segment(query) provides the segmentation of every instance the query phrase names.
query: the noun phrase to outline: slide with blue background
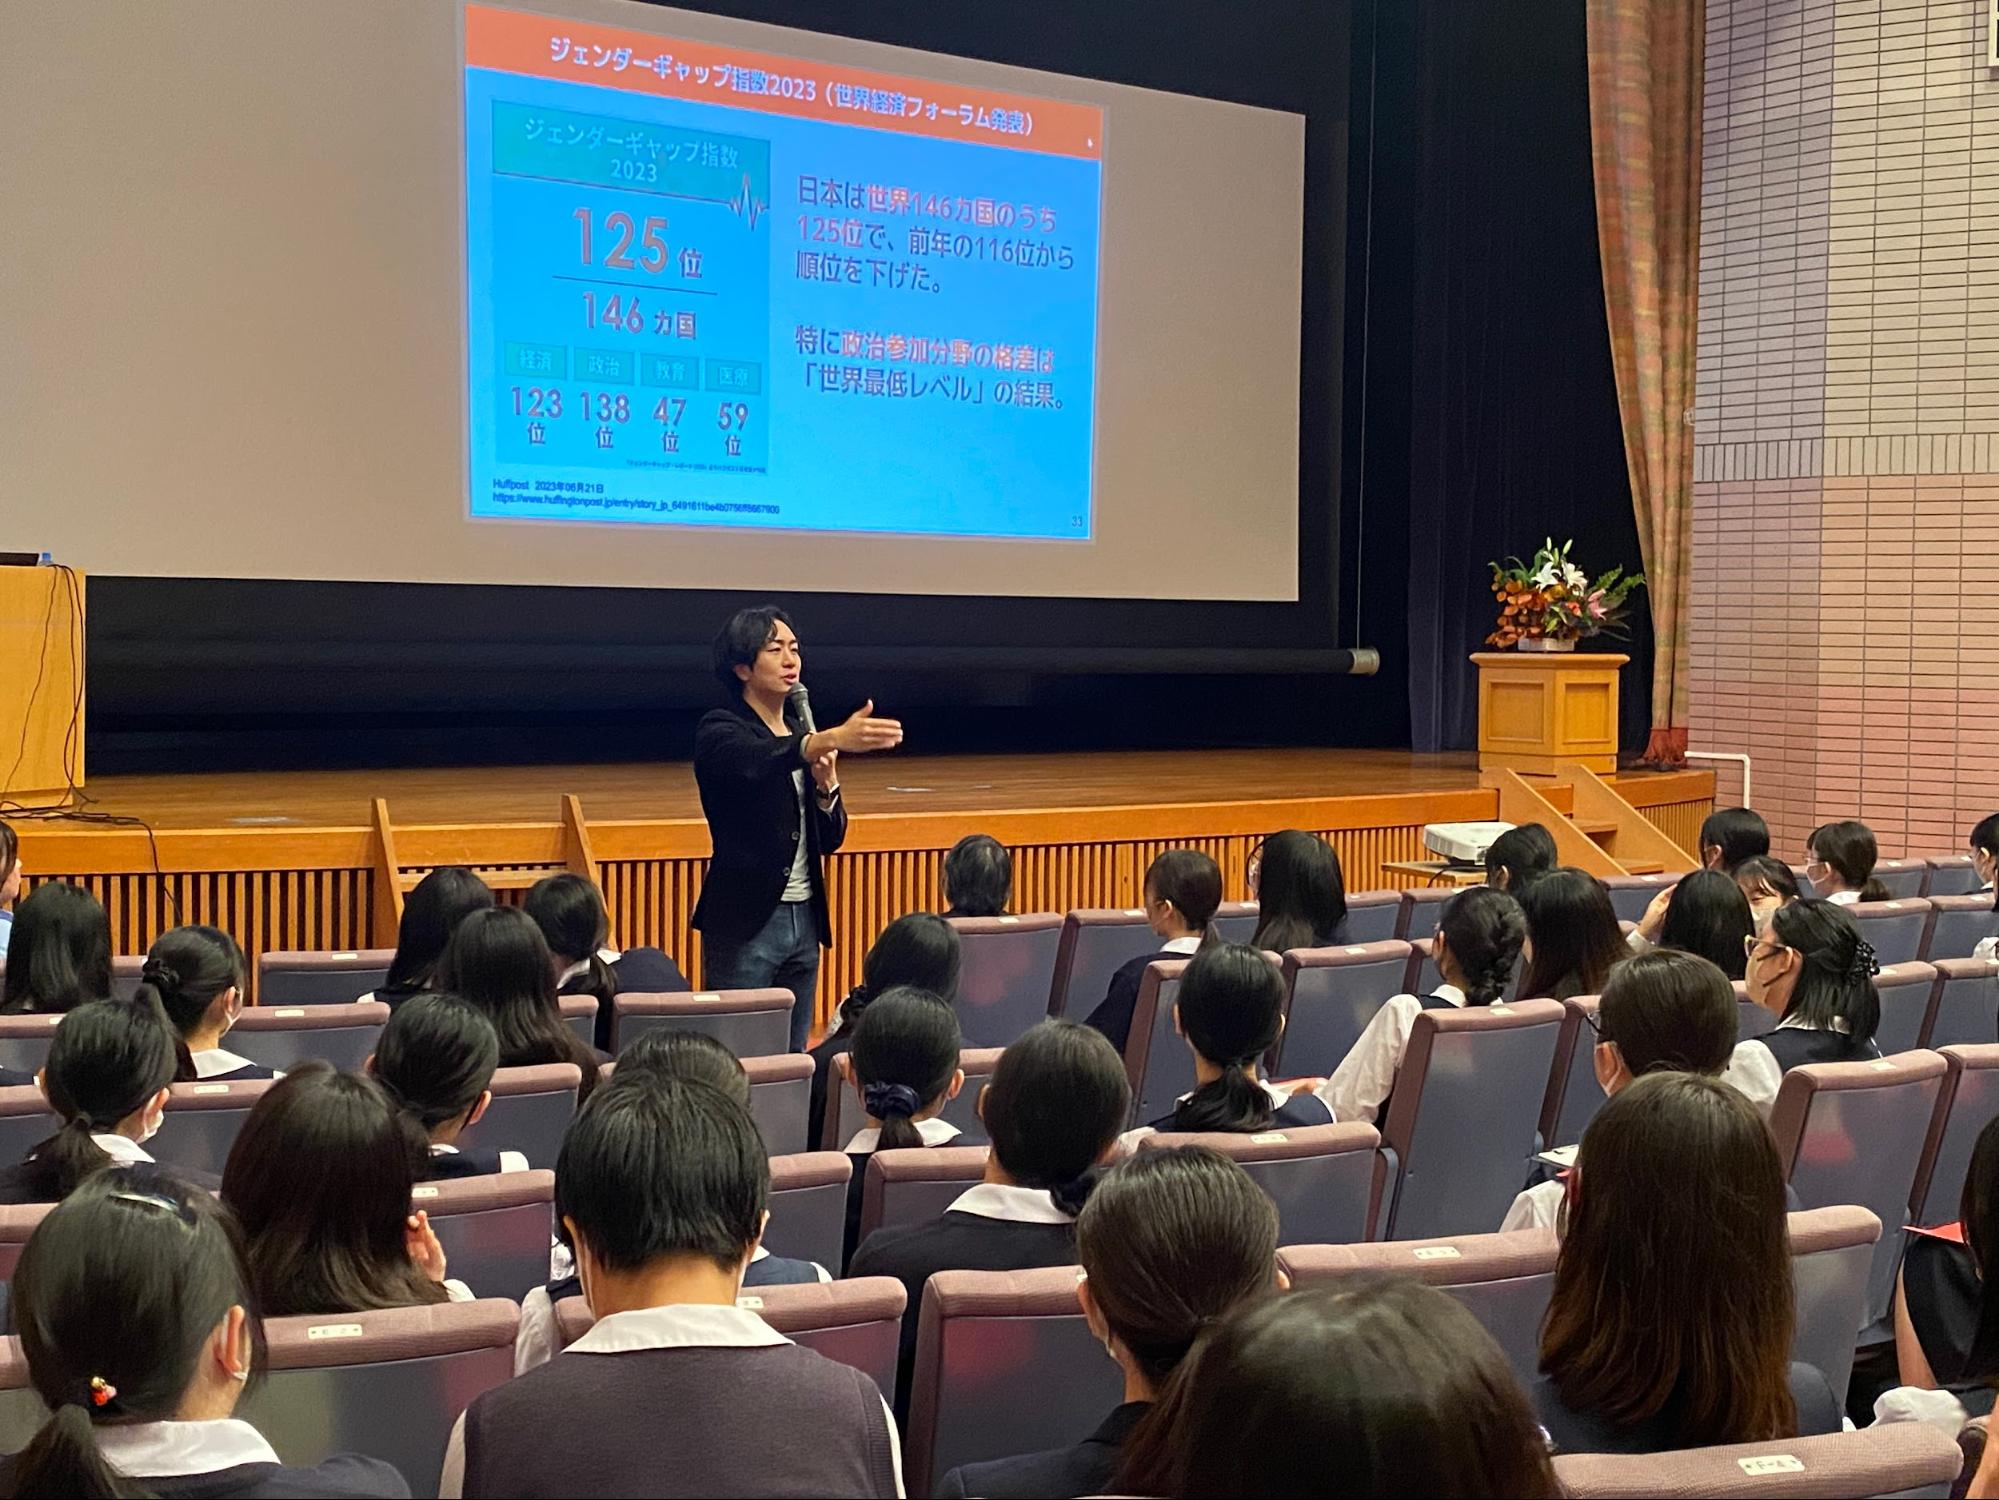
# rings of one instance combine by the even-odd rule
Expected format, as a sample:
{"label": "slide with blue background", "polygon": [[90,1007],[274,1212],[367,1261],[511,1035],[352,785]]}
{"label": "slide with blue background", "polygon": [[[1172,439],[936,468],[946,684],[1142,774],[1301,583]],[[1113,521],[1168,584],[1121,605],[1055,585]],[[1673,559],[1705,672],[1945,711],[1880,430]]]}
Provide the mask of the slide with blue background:
{"label": "slide with blue background", "polygon": [[1093,532],[1092,412],[1096,346],[1102,119],[1098,109],[474,6],[466,9],[465,125],[468,484],[472,517],[1082,540]]}

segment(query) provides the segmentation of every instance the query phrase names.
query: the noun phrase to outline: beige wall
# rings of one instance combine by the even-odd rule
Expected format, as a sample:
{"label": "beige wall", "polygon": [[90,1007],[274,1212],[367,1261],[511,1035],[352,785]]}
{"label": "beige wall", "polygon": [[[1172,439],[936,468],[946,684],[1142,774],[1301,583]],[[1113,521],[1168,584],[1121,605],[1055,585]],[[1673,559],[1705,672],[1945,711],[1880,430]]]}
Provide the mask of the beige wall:
{"label": "beige wall", "polygon": [[1708,0],[1695,511],[1693,746],[1754,756],[1756,796],[1788,858],[1817,821],[1858,815],[1877,831],[1885,854],[1955,851],[1975,818],[1999,807],[1999,107],[1999,75],[1986,65],[1986,0]]}

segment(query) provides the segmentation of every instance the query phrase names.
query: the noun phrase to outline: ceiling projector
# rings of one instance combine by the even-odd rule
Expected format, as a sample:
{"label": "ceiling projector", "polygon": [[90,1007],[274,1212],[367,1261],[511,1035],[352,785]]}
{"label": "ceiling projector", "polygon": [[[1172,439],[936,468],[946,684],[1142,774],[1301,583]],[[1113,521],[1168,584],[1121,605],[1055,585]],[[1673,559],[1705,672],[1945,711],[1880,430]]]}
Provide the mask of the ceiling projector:
{"label": "ceiling projector", "polygon": [[1515,825],[1494,821],[1430,823],[1423,828],[1424,846],[1434,854],[1453,864],[1482,864],[1490,845]]}

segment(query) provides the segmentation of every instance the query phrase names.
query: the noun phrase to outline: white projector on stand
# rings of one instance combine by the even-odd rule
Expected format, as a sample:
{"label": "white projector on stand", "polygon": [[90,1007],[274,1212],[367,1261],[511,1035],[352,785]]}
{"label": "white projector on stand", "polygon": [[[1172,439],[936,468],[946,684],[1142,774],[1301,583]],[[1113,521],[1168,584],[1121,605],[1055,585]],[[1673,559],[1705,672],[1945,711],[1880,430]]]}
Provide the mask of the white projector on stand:
{"label": "white projector on stand", "polygon": [[1427,824],[1423,831],[1424,846],[1432,853],[1453,864],[1475,865],[1483,863],[1488,849],[1499,837],[1515,825],[1494,820]]}

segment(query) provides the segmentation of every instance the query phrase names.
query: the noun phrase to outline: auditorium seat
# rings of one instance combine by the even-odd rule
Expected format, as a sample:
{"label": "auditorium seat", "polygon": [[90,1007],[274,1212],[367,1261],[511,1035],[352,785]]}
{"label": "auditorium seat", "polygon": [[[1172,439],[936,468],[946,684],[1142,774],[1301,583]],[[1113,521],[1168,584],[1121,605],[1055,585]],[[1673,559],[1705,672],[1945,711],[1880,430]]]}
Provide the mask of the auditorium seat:
{"label": "auditorium seat", "polygon": [[1623,922],[1639,922],[1660,890],[1674,886],[1682,877],[1679,872],[1604,877],[1600,882],[1606,889],[1616,916]]}
{"label": "auditorium seat", "polygon": [[269,951],[258,958],[258,1000],[260,1005],[345,1004],[384,986],[395,950],[390,948],[334,952]]}
{"label": "auditorium seat", "polygon": [[911,1381],[905,1458],[906,1480],[911,1495],[932,1494],[939,1476],[960,1465],[1062,1446],[1085,1439],[1122,1400],[1123,1375],[1091,1333],[1077,1298],[1080,1270],[1072,1266],[1009,1272],[944,1271],[932,1275],[923,1294]]}
{"label": "auditorium seat", "polygon": [[1999,1039],[1999,963],[1988,959],[1945,959],[1934,960],[1936,995],[1931,1011],[1931,1027],[1924,1044],[1934,1049],[1956,1044],[1982,1045]]}
{"label": "auditorium seat", "polygon": [[1863,1208],[1843,1205],[1789,1213],[1788,1233],[1792,1259],[1796,1316],[1792,1357],[1823,1372],[1836,1397],[1844,1402],[1855,1354],[1854,1330],[1865,1321],[1868,1283],[1875,1247],[1881,1236],[1881,1220]]}
{"label": "auditorium seat", "polygon": [[1358,1275],[1411,1276],[1446,1292],[1465,1305],[1500,1345],[1524,1384],[1537,1378],[1539,1329],[1552,1290],[1558,1242],[1552,1229],[1539,1228],[1507,1233],[1471,1234],[1409,1242],[1285,1246],[1279,1252],[1279,1263],[1297,1289],[1329,1286]]}
{"label": "auditorium seat", "polygon": [[113,957],[111,965],[111,998],[128,1001],[133,998],[141,979],[141,972],[146,959],[143,955]]}
{"label": "auditorium seat", "polygon": [[1409,1239],[1496,1229],[1527,1177],[1539,1145],[1539,1120],[1565,1009],[1552,999],[1418,1013],[1380,1130],[1384,1140],[1373,1223],[1376,1238]]}
{"label": "auditorium seat", "polygon": [[[744,1290],[736,1305],[757,1312],[771,1327],[796,1343],[867,1374],[887,1397],[892,1397],[897,1371],[900,1329],[908,1298],[902,1283],[891,1277],[864,1277],[825,1283],[789,1284]],[[591,1327],[594,1320],[583,1297],[566,1298],[556,1306],[557,1348],[565,1349]]]}
{"label": "auditorium seat", "polygon": [[50,1204],[22,1204],[18,1205],[0,1205],[0,1281],[9,1281],[28,1239],[54,1206]]}
{"label": "auditorium seat", "polygon": [[1919,898],[1857,903],[1845,907],[1859,929],[1860,935],[1874,948],[1877,959],[1884,967],[1918,960],[1931,915],[1929,903]]}
{"label": "auditorium seat", "polygon": [[1223,901],[1216,910],[1212,925],[1221,940],[1232,943],[1247,944],[1253,940],[1260,917],[1259,903],[1255,901]]}
{"label": "auditorium seat", "polygon": [[40,1089],[32,1084],[0,1089],[0,1167],[23,1161],[32,1149],[55,1133],[61,1122],[50,1109]]}
{"label": "auditorium seat", "polygon": [[1401,891],[1396,937],[1412,942],[1433,936],[1443,907],[1456,892],[1454,887],[1426,887]]}
{"label": "auditorium seat", "polygon": [[1924,1046],[1931,1028],[1932,1012],[1937,993],[1935,970],[1927,963],[1913,961],[1890,964],[1885,961],[1875,980],[1881,1003],[1881,1016],[1875,1039],[1878,1048],[1886,1056]]}
{"label": "auditorium seat", "polygon": [[1180,979],[1190,960],[1172,959],[1149,963],[1141,979],[1124,1050],[1124,1060],[1131,1093],[1129,1124],[1144,1125],[1172,1112],[1179,1097],[1191,1091],[1196,1084],[1192,1055],[1177,1030],[1174,1010]]}
{"label": "auditorium seat", "polygon": [[741,1058],[750,1085],[750,1108],[770,1155],[801,1153],[806,1149],[811,1083],[816,1065],[806,1053]]}
{"label": "auditorium seat", "polygon": [[1366,1238],[1379,1134],[1371,1125],[1349,1123],[1307,1127],[1275,1126],[1258,1133],[1160,1133],[1140,1139],[1139,1150],[1195,1145],[1206,1147],[1233,1158],[1274,1201],[1279,1213],[1279,1244],[1342,1243]]}
{"label": "auditorium seat", "polygon": [[446,1253],[448,1273],[482,1297],[505,1297],[517,1301],[549,1279],[555,1177],[553,1171],[536,1170],[419,1183],[412,1192],[412,1209],[425,1211]]}
{"label": "auditorium seat", "polygon": [[309,1060],[323,1060],[344,1071],[358,1071],[374,1051],[382,1028],[392,1012],[386,1003],[376,1001],[360,1003],[324,1002],[278,1006],[261,1005],[244,1009],[226,1035],[223,1046],[251,1061],[284,1073]]}
{"label": "auditorium seat", "polygon": [[[958,1127],[960,1133],[953,1144],[982,1147],[988,1139],[983,1122],[977,1114],[977,1102],[981,1091],[989,1082],[1004,1048],[961,1049],[959,1065],[966,1078],[957,1097],[947,1102],[939,1117]],[[826,1106],[821,1142],[828,1149],[842,1149],[865,1124],[865,1116],[853,1084],[850,1054],[842,1053],[833,1057],[826,1096]]]}
{"label": "auditorium seat", "polygon": [[780,987],[734,991],[619,995],[614,998],[613,1050],[620,1050],[641,1034],[664,1028],[699,1032],[719,1040],[738,1057],[779,1055],[790,1051],[790,1027],[794,996]]}
{"label": "auditorium seat", "polygon": [[1361,944],[1394,939],[1400,918],[1401,894],[1400,890],[1379,890],[1348,895],[1343,939],[1346,944]]}
{"label": "auditorium seat", "polygon": [[1066,913],[1059,941],[1048,1014],[1081,1022],[1105,999],[1112,976],[1127,960],[1158,952],[1161,940],[1151,931],[1142,908],[1082,908]]}
{"label": "auditorium seat", "polygon": [[1766,1035],[1776,1027],[1779,1018],[1766,1007],[1746,997],[1746,988],[1741,981],[1736,981],[1738,1013],[1738,1042],[1755,1039]]}
{"label": "auditorium seat", "polygon": [[1926,860],[1927,876],[1921,894],[1927,898],[1971,894],[1980,891],[1981,884],[1972,861],[1968,855],[1931,856]]}
{"label": "auditorium seat", "polygon": [[1872,1061],[1802,1065],[1786,1073],[1771,1112],[1770,1129],[1799,1205],[1805,1209],[1847,1204],[1865,1207],[1886,1225],[1870,1267],[1867,1318],[1871,1324],[1887,1316],[1904,1240],[1902,1232],[1947,1071],[1946,1059],[1932,1051],[1911,1051]]}
{"label": "auditorium seat", "polygon": [[943,1214],[965,1190],[982,1180],[988,1156],[988,1148],[949,1146],[878,1151],[870,1156],[865,1169],[858,1239],[862,1241],[877,1228],[927,1222]]}
{"label": "auditorium seat", "polygon": [[1911,1196],[1911,1222],[1924,1228],[1958,1221],[1962,1192],[1977,1137],[1999,1111],[1999,1042],[1973,1045],[1949,1045],[1939,1049],[1948,1069]]}
{"label": "auditorium seat", "polygon": [[564,1024],[587,1046],[595,1047],[597,1022],[602,1004],[594,995],[574,994],[558,996],[558,1007]]}
{"label": "auditorium seat", "polygon": [[1929,900],[1932,912],[1925,939],[1923,957],[1931,962],[1947,959],[1969,959],[1979,943],[1999,933],[1999,915],[1995,915],[1991,893],[1932,896]]}
{"label": "auditorium seat", "polygon": [[583,1073],[575,1064],[563,1063],[497,1069],[488,1085],[493,1097],[484,1118],[464,1132],[460,1143],[463,1148],[495,1151],[510,1150],[522,1153],[534,1169],[554,1169],[564,1133],[576,1112]]}
{"label": "auditorium seat", "polygon": [[1411,950],[1402,980],[1401,991],[1419,996],[1432,994],[1442,982],[1442,976],[1434,961],[1433,952],[1434,931],[1431,934],[1407,939]]}
{"label": "auditorium seat", "polygon": [[436,1495],[446,1446],[455,1421],[476,1397],[510,1379],[520,1310],[513,1302],[488,1297],[479,1301],[341,1314],[265,1319],[269,1376],[243,1400],[236,1414],[255,1426],[288,1464],[310,1465],[340,1451],[365,1454],[394,1464],[416,1495]]}
{"label": "auditorium seat", "polygon": [[1329,1075],[1337,1068],[1381,1005],[1403,988],[1412,949],[1408,943],[1393,939],[1334,947],[1293,950],[1282,955],[1287,995],[1287,1024],[1268,1060],[1273,1075],[1295,1077]]}
{"label": "auditorium seat", "polygon": [[0,1015],[0,1065],[31,1075],[37,1073],[45,1063],[55,1030],[64,1017],[59,1013],[18,1013]]}
{"label": "auditorium seat", "polygon": [[1946,1497],[1958,1478],[1964,1457],[1954,1437],[1927,1423],[1903,1422],[1848,1432],[1645,1455],[1557,1455],[1552,1462],[1561,1491],[1572,1500],[1646,1500],[1660,1496],[1700,1496],[1715,1500],[1775,1500],[1779,1497],[1810,1496],[1818,1500],[1856,1500],[1860,1497]]}
{"label": "auditorium seat", "polygon": [[173,1084],[159,1132],[145,1146],[154,1159],[174,1167],[220,1176],[240,1128],[259,1099],[273,1086],[273,1080],[188,1082]]}
{"label": "auditorium seat", "polygon": [[769,1219],[763,1242],[772,1255],[816,1262],[836,1274],[842,1266],[847,1198],[853,1160],[837,1150],[772,1156],[770,1160]]}
{"label": "auditorium seat", "polygon": [[1930,873],[1928,863],[1922,858],[1883,859],[1877,860],[1872,877],[1885,887],[1892,899],[1919,898],[1924,896]]}
{"label": "auditorium seat", "polygon": [[1064,921],[1059,913],[949,919],[960,937],[960,977],[954,1008],[959,1017],[966,1047],[1004,1047],[1047,1015]]}
{"label": "auditorium seat", "polygon": [[1551,1067],[1539,1122],[1544,1149],[1575,1145],[1606,1099],[1593,1067],[1598,1035],[1593,1024],[1600,997],[1583,995],[1562,1002],[1565,1012]]}

